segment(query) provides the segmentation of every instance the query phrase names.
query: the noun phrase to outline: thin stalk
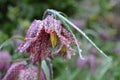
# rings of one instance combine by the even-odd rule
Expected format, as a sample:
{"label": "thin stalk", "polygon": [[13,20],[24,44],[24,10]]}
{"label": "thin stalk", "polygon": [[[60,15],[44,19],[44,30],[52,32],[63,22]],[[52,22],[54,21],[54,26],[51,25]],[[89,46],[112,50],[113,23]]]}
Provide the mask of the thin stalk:
{"label": "thin stalk", "polygon": [[111,60],[110,57],[109,57],[100,49],[99,49],[93,41],[80,29],[66,18],[60,14],[60,12],[50,9],[47,9],[47,13],[48,12],[52,13],[57,16],[61,19],[63,19],[63,20],[74,28],[84,36],[96,49],[105,57],[109,60]]}
{"label": "thin stalk", "polygon": [[38,71],[37,76],[37,80],[40,80],[40,76],[41,68],[41,64],[42,60],[40,58],[38,61]]}

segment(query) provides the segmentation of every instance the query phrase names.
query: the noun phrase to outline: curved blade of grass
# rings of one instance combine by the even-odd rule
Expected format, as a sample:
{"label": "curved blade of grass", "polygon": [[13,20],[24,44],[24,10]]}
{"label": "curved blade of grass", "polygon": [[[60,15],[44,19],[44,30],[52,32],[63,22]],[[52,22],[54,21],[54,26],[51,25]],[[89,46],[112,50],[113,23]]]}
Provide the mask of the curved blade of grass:
{"label": "curved blade of grass", "polygon": [[[21,59],[11,60],[9,62],[19,62],[19,61],[26,61],[26,60],[29,60],[29,58],[20,58]],[[0,62],[6,62],[6,60],[0,60]],[[7,61],[8,62],[8,61]]]}
{"label": "curved blade of grass", "polygon": [[22,58],[20,59],[12,60],[9,62],[14,62],[25,61],[29,60],[29,58]]}
{"label": "curved blade of grass", "polygon": [[61,20],[71,33],[74,39],[77,46],[79,55],[82,60],[84,60],[84,59],[81,53],[82,51],[79,46],[77,39],[73,32],[70,28],[70,27],[65,21]]}
{"label": "curved blade of grass", "polygon": [[80,29],[70,21],[60,14],[60,12],[50,9],[47,9],[47,11],[52,13],[58,17],[63,20],[74,28],[84,36],[96,49],[106,58],[110,60],[111,60],[110,57],[109,57],[100,49],[99,49],[93,41]]}
{"label": "curved blade of grass", "polygon": [[12,44],[12,40],[10,39],[7,40],[0,45],[0,50],[4,47]]}
{"label": "curved blade of grass", "polygon": [[23,40],[25,39],[23,37],[19,37],[15,36],[17,37],[13,37],[9,39],[8,39],[1,44],[0,46],[0,50],[4,47],[5,47],[12,44],[12,42],[14,39]]}
{"label": "curved blade of grass", "polygon": [[24,40],[24,37],[20,36],[15,36],[10,39],[12,39],[23,40]]}

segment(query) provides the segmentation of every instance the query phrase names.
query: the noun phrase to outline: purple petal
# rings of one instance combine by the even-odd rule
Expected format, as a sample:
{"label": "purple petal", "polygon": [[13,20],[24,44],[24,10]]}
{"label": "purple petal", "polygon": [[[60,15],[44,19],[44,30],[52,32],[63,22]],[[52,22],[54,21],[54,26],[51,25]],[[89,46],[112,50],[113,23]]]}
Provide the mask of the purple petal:
{"label": "purple petal", "polygon": [[9,68],[10,64],[11,57],[9,53],[6,51],[0,51],[0,71],[5,70],[7,70]]}
{"label": "purple petal", "polygon": [[21,70],[25,69],[27,67],[24,65],[28,64],[24,61],[23,62],[19,62],[13,63],[7,72],[3,79],[4,80],[15,80],[17,78],[20,71]]}

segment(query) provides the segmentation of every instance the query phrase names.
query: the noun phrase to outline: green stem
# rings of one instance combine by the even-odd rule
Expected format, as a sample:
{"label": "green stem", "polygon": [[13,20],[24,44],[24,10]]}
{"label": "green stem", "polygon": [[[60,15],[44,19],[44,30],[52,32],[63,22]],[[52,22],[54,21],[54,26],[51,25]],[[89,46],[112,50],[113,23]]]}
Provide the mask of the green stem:
{"label": "green stem", "polygon": [[40,76],[41,68],[41,64],[42,60],[40,58],[38,61],[38,71],[37,76],[37,80],[40,80]]}

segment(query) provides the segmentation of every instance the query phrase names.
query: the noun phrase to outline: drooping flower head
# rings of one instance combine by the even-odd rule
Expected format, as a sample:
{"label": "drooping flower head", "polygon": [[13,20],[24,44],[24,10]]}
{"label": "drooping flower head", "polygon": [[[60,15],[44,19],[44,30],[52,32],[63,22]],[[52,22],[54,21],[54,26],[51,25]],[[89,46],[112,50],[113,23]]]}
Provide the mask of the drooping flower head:
{"label": "drooping flower head", "polygon": [[18,49],[21,53],[28,52],[30,53],[30,57],[31,61],[35,62],[39,59],[42,58],[40,59],[45,59],[45,58],[50,56],[59,54],[60,55],[65,59],[67,59],[71,57],[71,55],[74,55],[74,51],[71,47],[70,44],[73,43],[73,44],[75,43],[73,38],[71,34],[63,27],[60,21],[53,18],[54,17],[49,15],[43,20],[34,20],[27,32],[25,39],[21,45],[20,45]]}
{"label": "drooping flower head", "polygon": [[16,80],[17,79],[19,74],[21,70],[26,69],[26,64],[27,64],[24,60],[23,62],[19,62],[13,63],[9,69],[8,70],[6,74],[2,80]]}
{"label": "drooping flower head", "polygon": [[[16,80],[37,80],[37,73],[38,71],[36,66],[31,66],[26,69],[24,70],[21,70],[18,76],[18,79]],[[45,74],[43,70],[42,69],[40,75],[41,79],[39,80],[47,80]]]}
{"label": "drooping flower head", "polygon": [[[29,66],[26,61],[19,61],[21,62],[16,62],[11,65],[11,67],[10,67],[2,80],[37,80],[37,75],[38,69],[36,65],[29,64]],[[41,68],[40,75],[40,80],[52,80],[52,77],[53,75],[51,71],[52,71],[52,67],[49,61],[46,60],[45,62],[43,59],[42,64],[43,64]],[[46,70],[48,71],[45,71]]]}

